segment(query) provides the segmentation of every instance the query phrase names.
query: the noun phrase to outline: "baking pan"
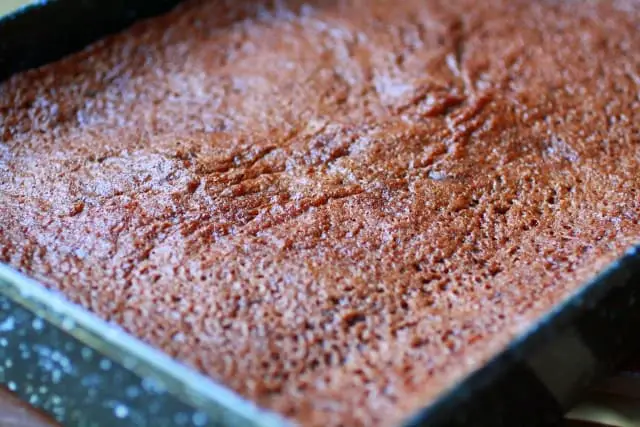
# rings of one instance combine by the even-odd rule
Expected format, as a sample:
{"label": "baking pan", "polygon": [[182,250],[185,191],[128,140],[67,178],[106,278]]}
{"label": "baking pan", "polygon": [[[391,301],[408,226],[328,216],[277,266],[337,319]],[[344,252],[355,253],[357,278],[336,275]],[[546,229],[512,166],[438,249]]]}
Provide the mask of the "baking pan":
{"label": "baking pan", "polygon": [[0,81],[4,79],[15,72],[45,64],[84,47],[93,41],[124,28],[137,20],[167,11],[180,0],[33,0],[14,12],[5,16],[0,19]]}
{"label": "baking pan", "polygon": [[[0,265],[0,383],[25,401],[68,426],[287,426],[289,422],[276,414],[266,411],[127,334],[116,325],[106,323],[52,291],[6,266]],[[636,246],[540,319],[495,357],[406,420],[405,426],[544,426],[556,424],[570,408],[587,384],[620,361],[622,357],[640,348],[636,332],[640,324],[640,246]],[[140,19],[166,11],[179,1],[173,0],[148,1],[138,0],[57,0],[34,3],[0,19],[0,81],[16,72],[55,60]]]}
{"label": "baking pan", "polygon": [[636,427],[640,425],[640,374],[636,371],[630,371],[622,369],[616,374],[594,385],[580,403],[567,414],[567,419],[572,420],[590,421],[601,423],[603,427],[609,426],[614,427]]}

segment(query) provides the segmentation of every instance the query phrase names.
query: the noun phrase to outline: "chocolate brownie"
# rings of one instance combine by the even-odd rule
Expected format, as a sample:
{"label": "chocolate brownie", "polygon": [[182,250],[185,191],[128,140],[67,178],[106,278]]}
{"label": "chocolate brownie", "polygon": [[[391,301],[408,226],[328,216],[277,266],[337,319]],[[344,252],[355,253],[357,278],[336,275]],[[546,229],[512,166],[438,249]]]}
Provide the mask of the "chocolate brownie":
{"label": "chocolate brownie", "polygon": [[401,420],[480,365],[640,239],[640,4],[636,1],[513,1],[417,0],[393,1],[336,0],[284,1],[189,1],[166,15],[146,21],[56,63],[17,75],[0,84],[0,258],[88,309],[262,405],[307,425],[388,424]]}

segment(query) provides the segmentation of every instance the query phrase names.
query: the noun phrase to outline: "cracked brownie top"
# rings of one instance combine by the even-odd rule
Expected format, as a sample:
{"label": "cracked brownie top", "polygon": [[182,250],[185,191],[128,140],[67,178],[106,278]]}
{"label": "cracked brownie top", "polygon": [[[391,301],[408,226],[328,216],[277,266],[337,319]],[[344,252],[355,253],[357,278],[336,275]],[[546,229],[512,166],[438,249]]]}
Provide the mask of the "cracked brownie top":
{"label": "cracked brownie top", "polygon": [[265,1],[190,1],[167,15],[146,21],[54,64],[14,76],[0,86],[0,259],[62,292],[76,302],[268,408],[308,425],[388,424],[400,420],[492,356],[510,340],[640,238],[640,75],[640,5],[634,1],[369,1],[357,0]]}

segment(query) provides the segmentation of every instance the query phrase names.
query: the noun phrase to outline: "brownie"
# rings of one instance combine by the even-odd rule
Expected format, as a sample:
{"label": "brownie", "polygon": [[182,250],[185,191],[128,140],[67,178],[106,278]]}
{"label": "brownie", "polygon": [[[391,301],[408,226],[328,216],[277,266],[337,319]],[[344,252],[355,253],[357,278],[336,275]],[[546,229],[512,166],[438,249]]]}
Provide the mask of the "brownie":
{"label": "brownie", "polygon": [[84,307],[258,403],[306,425],[387,425],[401,420],[478,367],[640,239],[640,4],[636,1],[307,0],[303,1],[189,1],[166,15],[142,22],[56,63],[13,76],[0,85],[0,260],[60,291]]}

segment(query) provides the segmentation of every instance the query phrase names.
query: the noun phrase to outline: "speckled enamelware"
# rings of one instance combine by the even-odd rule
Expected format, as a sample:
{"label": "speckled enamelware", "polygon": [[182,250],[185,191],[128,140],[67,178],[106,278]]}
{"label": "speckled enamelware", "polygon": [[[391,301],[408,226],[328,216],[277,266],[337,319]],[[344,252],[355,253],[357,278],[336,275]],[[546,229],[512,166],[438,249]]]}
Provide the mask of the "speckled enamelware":
{"label": "speckled enamelware", "polygon": [[74,426],[191,426],[228,425],[283,426],[288,424],[278,416],[264,411],[225,388],[175,362],[160,352],[136,340],[114,325],[110,325],[33,281],[5,266],[0,264],[0,361],[0,382],[28,403],[43,410],[65,425]]}
{"label": "speckled enamelware", "polygon": [[[285,426],[287,421],[248,402],[232,392],[138,341],[115,326],[106,323],[11,269],[0,264],[0,383],[34,406],[43,410],[66,426],[227,426],[234,425]],[[634,332],[640,325],[640,247],[636,247],[540,320],[501,353],[408,420],[407,426],[546,426],[558,421],[586,384],[631,351],[640,347]],[[178,0],[142,1],[58,0],[32,4],[0,20],[0,80],[18,71],[53,61],[137,20],[170,9]]]}

